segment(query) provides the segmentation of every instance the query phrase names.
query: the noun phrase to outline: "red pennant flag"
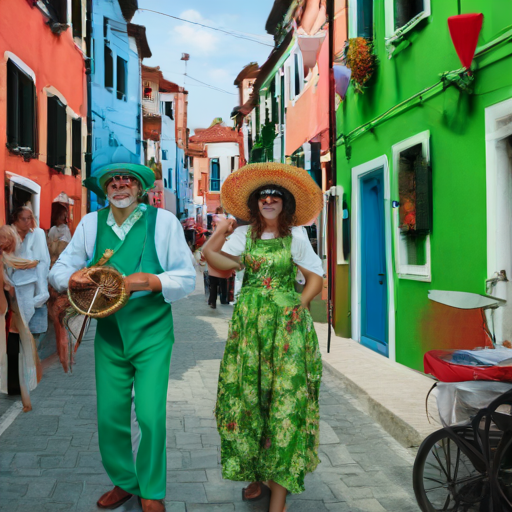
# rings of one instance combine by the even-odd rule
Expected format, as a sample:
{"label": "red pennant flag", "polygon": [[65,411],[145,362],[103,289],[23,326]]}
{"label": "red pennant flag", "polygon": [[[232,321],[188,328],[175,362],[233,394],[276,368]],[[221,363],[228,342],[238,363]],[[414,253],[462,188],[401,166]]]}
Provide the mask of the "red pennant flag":
{"label": "red pennant flag", "polygon": [[457,53],[462,64],[467,69],[469,69],[473,60],[483,22],[483,14],[464,14],[447,18],[451,37]]}

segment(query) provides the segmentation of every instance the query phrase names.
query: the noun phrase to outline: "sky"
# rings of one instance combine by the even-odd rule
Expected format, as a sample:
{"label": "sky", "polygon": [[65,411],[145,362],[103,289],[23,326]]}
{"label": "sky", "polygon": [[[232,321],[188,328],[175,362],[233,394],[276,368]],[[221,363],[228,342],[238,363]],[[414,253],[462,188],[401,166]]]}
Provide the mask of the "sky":
{"label": "sky", "polygon": [[[150,66],[159,66],[165,78],[182,86],[186,78],[185,88],[189,91],[188,126],[193,134],[195,128],[207,128],[215,118],[221,117],[228,126],[232,126],[230,115],[234,107],[238,106],[238,91],[233,82],[241,70],[249,63],[256,62],[261,66],[266,60],[273,47],[273,37],[265,33],[265,24],[275,0],[190,0],[183,2],[164,0],[138,0],[139,9],[131,22],[146,26],[147,39],[152,53],[151,59],[144,59],[143,64]],[[148,9],[244,35],[269,46],[242,39],[143,10]],[[187,67],[187,78],[184,76],[185,64],[181,59],[182,53],[191,54]],[[222,89],[227,92],[215,90],[192,79],[194,78],[214,87]]]}

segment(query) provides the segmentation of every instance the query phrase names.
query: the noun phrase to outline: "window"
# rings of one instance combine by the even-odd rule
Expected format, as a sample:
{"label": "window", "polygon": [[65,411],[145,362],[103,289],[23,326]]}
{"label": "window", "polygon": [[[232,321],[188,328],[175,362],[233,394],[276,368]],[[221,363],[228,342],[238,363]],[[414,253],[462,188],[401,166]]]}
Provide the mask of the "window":
{"label": "window", "polygon": [[82,38],[82,0],[72,0],[72,13],[71,17],[73,32],[73,37]]}
{"label": "window", "polygon": [[35,86],[33,80],[18,67],[12,60],[8,60],[7,65],[7,142],[9,149],[26,154],[35,153],[36,129],[35,104]]}
{"label": "window", "polygon": [[231,159],[231,171],[232,173],[235,169],[235,166],[236,160],[234,156],[232,156]]}
{"label": "window", "polygon": [[431,14],[430,4],[430,0],[385,0],[386,32],[386,36],[392,40],[387,43],[393,43],[394,36],[398,36],[397,31],[401,34],[405,33],[416,25],[417,23]]}
{"label": "window", "polygon": [[54,23],[67,24],[67,0],[40,0],[36,3],[44,13],[48,15]]}
{"label": "window", "polygon": [[117,98],[126,101],[127,91],[127,61],[118,56],[117,59]]}
{"label": "window", "polygon": [[294,95],[295,97],[299,95],[301,91],[301,81],[299,63],[299,57],[298,53],[294,53]]}
{"label": "window", "polygon": [[66,164],[67,130],[67,115],[65,105],[55,96],[48,96],[48,102],[47,125],[47,165],[62,172],[65,170]]}
{"label": "window", "polygon": [[174,120],[173,102],[171,101],[167,101],[165,102],[164,103],[164,114],[172,120]]}
{"label": "window", "polygon": [[272,80],[270,89],[271,101],[271,119],[273,124],[279,124],[279,108],[278,99],[276,91],[276,86],[277,74],[276,77]]}
{"label": "window", "polygon": [[105,78],[105,88],[113,88],[114,84],[113,83],[113,74],[114,76],[113,68],[114,64],[113,63],[113,55],[111,50],[105,43],[104,52]]}
{"label": "window", "polygon": [[400,278],[420,280],[431,282],[430,256],[430,233],[432,229],[432,200],[431,171],[429,165],[429,132],[426,131],[393,146],[393,159],[396,200],[393,211],[396,243],[395,253],[397,272]]}
{"label": "window", "polygon": [[72,119],[72,167],[75,174],[77,174],[80,172],[82,165],[82,132],[81,134],[82,126],[82,120],[79,118],[75,119]]}
{"label": "window", "polygon": [[418,15],[423,12],[424,8],[424,0],[394,0],[394,29],[396,30],[402,27]]}
{"label": "window", "polygon": [[214,158],[216,159],[211,159],[210,164],[210,192],[220,192],[220,171],[219,158]]}
{"label": "window", "polygon": [[350,15],[349,29],[350,37],[363,37],[367,39],[373,39],[373,0],[350,0],[349,7],[349,17]]}
{"label": "window", "polygon": [[152,101],[153,97],[153,93],[151,85],[149,81],[144,81],[143,90],[143,97],[145,100],[149,100]]}
{"label": "window", "polygon": [[162,160],[168,160],[168,150],[162,150]]}

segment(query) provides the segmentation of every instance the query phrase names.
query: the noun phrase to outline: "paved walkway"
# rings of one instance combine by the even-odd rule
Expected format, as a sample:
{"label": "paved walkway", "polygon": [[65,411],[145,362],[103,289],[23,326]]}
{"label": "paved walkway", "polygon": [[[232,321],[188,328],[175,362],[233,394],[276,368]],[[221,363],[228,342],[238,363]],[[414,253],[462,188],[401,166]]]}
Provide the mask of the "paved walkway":
{"label": "paved walkway", "polygon": [[[19,414],[0,436],[0,510],[10,512],[61,511],[96,512],[95,500],[111,486],[101,464],[97,440],[92,332],[79,350],[73,375],[65,375],[57,361],[48,369],[33,396],[34,411]],[[242,482],[222,481],[219,463],[219,440],[213,415],[219,364],[222,356],[232,306],[220,306],[215,310],[207,308],[198,278],[198,291],[174,306],[176,341],[173,354],[168,401],[168,478],[167,509],[171,512],[195,512],[268,511],[268,503],[246,504],[241,499]],[[325,372],[321,393],[321,463],[316,472],[306,477],[306,493],[289,497],[288,512],[402,512],[417,511],[411,486],[412,455],[380,427],[361,407],[348,391],[344,382],[331,373]],[[140,510],[134,499],[118,511]]]}
{"label": "paved walkway", "polygon": [[367,413],[373,418],[391,435],[406,447],[418,447],[426,436],[441,427],[437,411],[437,404],[433,395],[430,395],[428,406],[430,422],[426,413],[425,400],[435,381],[429,377],[390,360],[368,349],[353,340],[339,337],[332,332],[331,351],[327,354],[327,324],[315,324],[319,338],[324,364],[324,369],[341,379],[353,396],[357,398]]}

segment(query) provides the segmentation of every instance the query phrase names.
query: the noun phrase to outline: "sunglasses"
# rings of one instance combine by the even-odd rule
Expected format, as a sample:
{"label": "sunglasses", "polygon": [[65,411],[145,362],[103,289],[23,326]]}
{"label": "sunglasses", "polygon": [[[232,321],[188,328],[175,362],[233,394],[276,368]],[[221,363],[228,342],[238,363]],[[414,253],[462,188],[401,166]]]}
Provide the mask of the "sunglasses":
{"label": "sunglasses", "polygon": [[275,189],[266,189],[261,191],[258,193],[259,200],[265,201],[268,197],[275,197],[282,198],[284,194],[280,191]]}
{"label": "sunglasses", "polygon": [[138,180],[134,177],[130,175],[124,175],[120,174],[118,175],[114,175],[110,177],[106,184],[107,186],[112,183],[116,184],[117,185],[131,185]]}

